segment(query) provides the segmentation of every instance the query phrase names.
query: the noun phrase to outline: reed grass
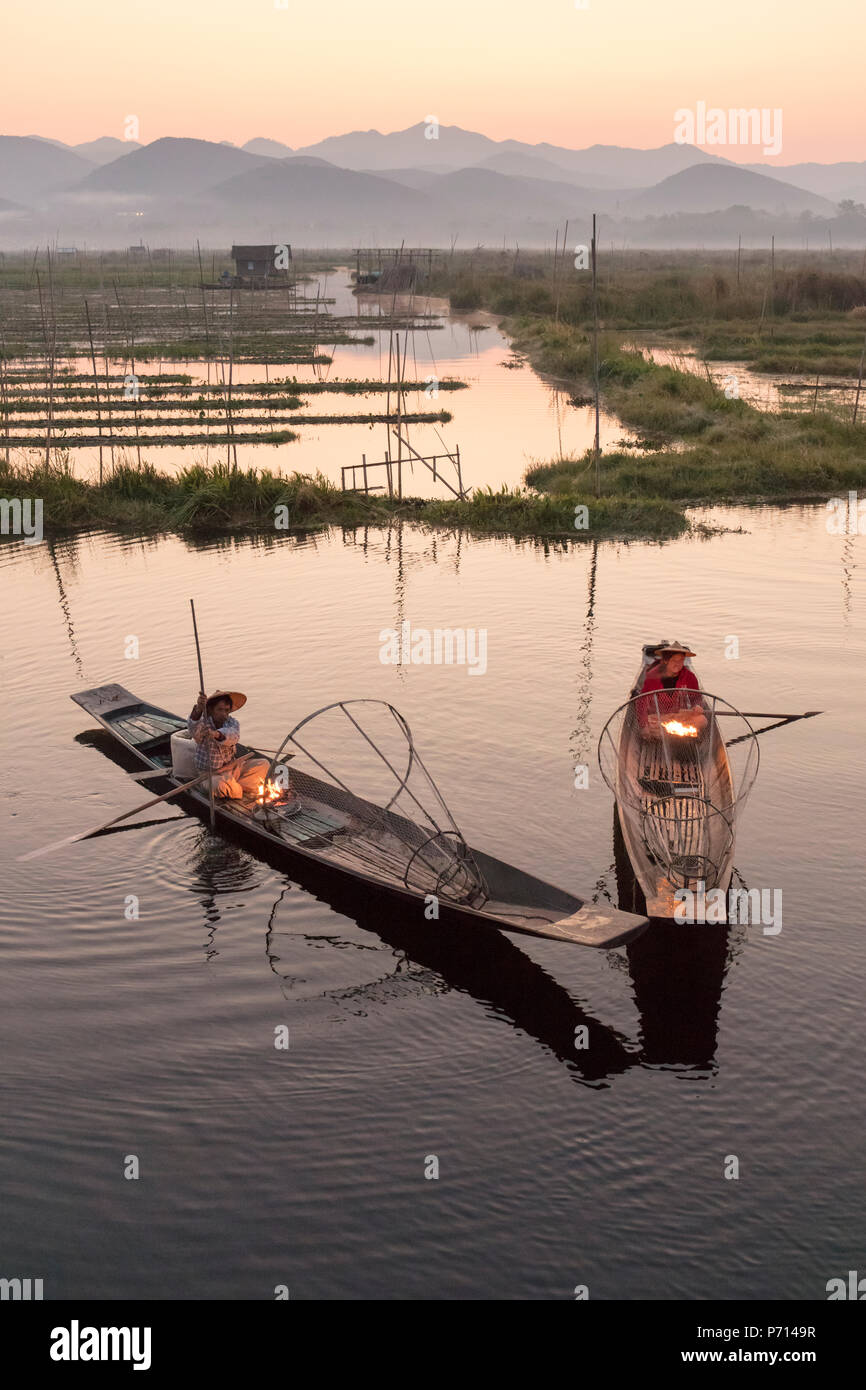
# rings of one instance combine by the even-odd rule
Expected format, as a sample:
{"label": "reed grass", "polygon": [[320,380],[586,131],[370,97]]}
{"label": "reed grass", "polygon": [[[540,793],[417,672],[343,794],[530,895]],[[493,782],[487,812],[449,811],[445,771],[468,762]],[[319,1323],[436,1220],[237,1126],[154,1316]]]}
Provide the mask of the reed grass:
{"label": "reed grass", "polygon": [[[47,467],[41,459],[0,462],[0,497],[41,497],[45,530],[47,534],[87,530],[199,533],[271,533],[278,537],[285,531],[321,530],[331,526],[381,526],[399,517],[433,527],[521,537],[546,537],[572,541],[613,537],[667,540],[689,529],[683,510],[663,499],[612,496],[598,501],[588,495],[540,496],[524,488],[478,491],[464,501],[442,501],[346,493],[321,475],[289,474],[219,465],[193,465],[172,476],[161,472],[148,463],[118,465],[101,483],[75,478],[67,456],[61,455]],[[585,503],[589,513],[589,529],[575,528],[575,505]],[[276,529],[276,507],[285,507],[286,528]]]}
{"label": "reed grass", "polygon": [[[738,280],[735,253],[607,252],[602,248],[599,282],[599,317],[605,329],[672,331],[694,343],[702,356],[711,360],[742,359],[756,370],[856,374],[863,338],[862,314],[866,312],[866,280],[862,254],[842,251],[829,260],[818,253],[776,252],[774,267],[768,252],[744,252]],[[506,253],[478,250],[445,261],[432,282],[437,293],[448,296],[457,313],[485,309],[515,321],[551,319],[568,328],[590,329],[592,318],[591,275],[572,269],[570,252],[555,265],[546,253]]]}

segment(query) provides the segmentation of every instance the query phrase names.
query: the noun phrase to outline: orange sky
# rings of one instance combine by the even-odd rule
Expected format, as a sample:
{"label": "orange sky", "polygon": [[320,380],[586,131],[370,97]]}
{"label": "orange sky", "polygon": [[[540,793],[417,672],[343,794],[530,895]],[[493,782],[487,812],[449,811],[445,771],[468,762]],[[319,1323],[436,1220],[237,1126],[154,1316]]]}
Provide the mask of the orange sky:
{"label": "orange sky", "polygon": [[[782,108],[784,146],[773,163],[866,159],[866,86],[862,74],[866,5],[858,0],[589,0],[585,11],[569,0],[440,0],[410,5],[404,0],[331,0],[319,5],[281,0],[75,0],[33,0],[5,10],[0,90],[2,134],[44,134],[73,143],[106,134],[123,137],[125,116],[138,115],[143,143],[168,134],[241,142],[259,134],[282,140],[296,148],[351,129],[402,129],[428,116],[492,136],[581,147],[597,142],[652,147],[673,139],[675,109],[696,106]],[[706,147],[746,163],[764,161],[760,149]]]}

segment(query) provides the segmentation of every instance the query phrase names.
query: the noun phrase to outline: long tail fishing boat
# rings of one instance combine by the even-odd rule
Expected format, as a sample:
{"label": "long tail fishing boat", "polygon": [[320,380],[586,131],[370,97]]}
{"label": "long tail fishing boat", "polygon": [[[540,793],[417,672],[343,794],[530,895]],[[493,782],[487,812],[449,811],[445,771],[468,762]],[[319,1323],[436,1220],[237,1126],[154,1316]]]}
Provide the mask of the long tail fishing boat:
{"label": "long tail fishing boat", "polygon": [[733,872],[737,818],[758,773],[759,751],[755,732],[747,718],[715,694],[689,689],[643,693],[646,676],[656,658],[657,646],[647,645],[629,700],[610,717],[599,739],[598,758],[602,774],[614,795],[624,843],[650,917],[674,918],[684,890],[728,890]]}
{"label": "long tail fishing boat", "polygon": [[[385,889],[420,912],[435,900],[439,912],[468,923],[487,923],[506,931],[608,949],[625,944],[648,926],[646,917],[594,904],[468,846],[417,749],[409,725],[394,707],[382,701],[352,700],[329,705],[297,723],[272,757],[257,798],[215,801],[216,825],[242,832],[272,851],[278,846],[288,868],[297,857],[313,860],[341,875]],[[160,772],[177,789],[195,776],[186,719],[139,698],[119,685],[109,684],[70,697],[152,772]],[[199,786],[184,792],[179,800],[201,817],[210,813],[210,795]],[[239,744],[239,755],[257,751]]]}

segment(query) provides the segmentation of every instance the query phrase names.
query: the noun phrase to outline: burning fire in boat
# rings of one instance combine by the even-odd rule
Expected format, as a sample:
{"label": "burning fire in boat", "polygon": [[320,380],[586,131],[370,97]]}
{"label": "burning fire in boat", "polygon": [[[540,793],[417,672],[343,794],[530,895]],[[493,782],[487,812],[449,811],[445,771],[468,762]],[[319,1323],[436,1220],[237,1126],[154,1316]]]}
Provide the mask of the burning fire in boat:
{"label": "burning fire in boat", "polygon": [[259,784],[257,799],[260,805],[265,805],[270,804],[279,800],[284,794],[284,790],[271,780],[269,778],[267,783],[263,782]]}
{"label": "burning fire in boat", "polygon": [[694,725],[686,725],[676,720],[671,720],[663,723],[663,727],[665,731],[680,737],[697,737],[698,731]]}

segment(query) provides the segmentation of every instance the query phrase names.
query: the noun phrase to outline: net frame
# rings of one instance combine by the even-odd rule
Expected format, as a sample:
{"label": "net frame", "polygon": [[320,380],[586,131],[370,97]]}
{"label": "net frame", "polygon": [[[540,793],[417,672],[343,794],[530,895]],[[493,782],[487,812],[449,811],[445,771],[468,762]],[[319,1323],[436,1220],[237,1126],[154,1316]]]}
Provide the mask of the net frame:
{"label": "net frame", "polygon": [[[305,716],[290,730],[271,759],[268,770],[268,780],[291,744],[324,776],[326,789],[334,791],[334,805],[352,816],[352,824],[331,839],[331,852],[388,878],[396,878],[414,893],[428,892],[449,901],[478,908],[490,898],[487,884],[474,856],[435,781],[419,753],[410,727],[403,715],[387,701],[369,699],[335,701]],[[393,783],[387,802],[382,806],[357,793],[345,779],[299,738],[301,730],[338,710],[386,769]],[[363,708],[389,714],[406,747],[406,767],[396,766],[362,723]],[[290,777],[302,797],[309,775],[294,762]],[[432,795],[432,809],[416,792],[416,784]],[[398,803],[405,797],[414,813],[409,817]],[[318,794],[323,784],[318,780],[312,795]]]}
{"label": "net frame", "polygon": [[[701,689],[678,687],[668,690],[635,693],[609,717],[598,740],[598,767],[618,802],[639,813],[643,839],[649,853],[669,870],[674,882],[701,878],[712,882],[733,845],[736,819],[753,788],[760,764],[760,745],[749,719],[720,696]],[[638,733],[643,740],[642,707],[659,716],[659,736],[642,741],[637,776],[629,775],[623,756],[624,735]],[[669,731],[663,726],[675,720],[687,725],[689,710],[701,710],[707,719],[707,728],[696,737],[685,737]],[[714,754],[717,736],[723,746],[730,777],[730,794],[719,797]],[[738,752],[735,758],[728,757],[728,743],[718,719],[739,721],[742,732],[736,729]],[[718,863],[706,853],[709,842],[717,846]],[[714,797],[707,794],[707,784],[714,781]],[[708,831],[713,817],[713,835]]]}

